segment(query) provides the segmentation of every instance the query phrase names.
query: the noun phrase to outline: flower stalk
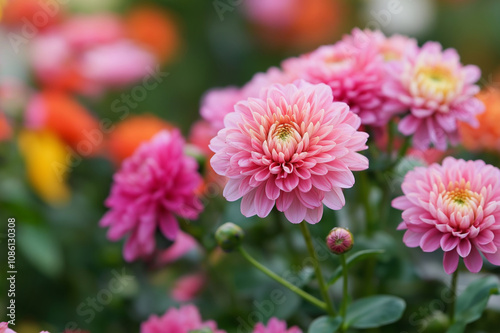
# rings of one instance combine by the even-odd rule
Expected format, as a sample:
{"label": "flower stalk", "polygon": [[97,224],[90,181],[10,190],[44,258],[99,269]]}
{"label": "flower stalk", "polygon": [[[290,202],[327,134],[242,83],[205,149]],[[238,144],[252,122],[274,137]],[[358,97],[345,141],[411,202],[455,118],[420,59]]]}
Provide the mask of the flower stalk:
{"label": "flower stalk", "polygon": [[324,280],[316,253],[312,243],[312,239],[309,230],[305,221],[300,223],[302,233],[304,238],[310,255],[313,260],[313,262],[316,278],[317,278],[321,294],[327,306],[327,311],[331,316],[335,316],[336,312],[334,305],[328,293],[328,287]]}

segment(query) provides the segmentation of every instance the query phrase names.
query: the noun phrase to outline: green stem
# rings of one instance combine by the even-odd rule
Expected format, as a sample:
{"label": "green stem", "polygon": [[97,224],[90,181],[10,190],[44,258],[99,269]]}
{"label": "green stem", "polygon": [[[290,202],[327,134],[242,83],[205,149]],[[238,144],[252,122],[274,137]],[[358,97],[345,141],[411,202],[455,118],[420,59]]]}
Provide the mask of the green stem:
{"label": "green stem", "polygon": [[268,276],[292,291],[293,292],[302,297],[306,300],[315,305],[325,311],[329,311],[326,303],[313,296],[282,278],[261,264],[256,260],[247,252],[241,247],[237,248],[244,258],[255,267]]}
{"label": "green stem", "polygon": [[453,274],[452,277],[451,288],[452,294],[452,301],[450,305],[449,311],[450,325],[454,323],[455,317],[455,306],[456,296],[458,277],[458,271],[459,273],[458,267]]}
{"label": "green stem", "polygon": [[307,223],[304,221],[300,224],[302,233],[306,243],[308,250],[313,262],[316,277],[318,280],[320,291],[325,302],[327,306],[327,311],[331,316],[335,316],[336,312],[332,301],[328,293],[328,287],[323,277],[319,263],[316,252],[313,246],[312,241],[311,235],[307,226]]}
{"label": "green stem", "polygon": [[346,314],[348,301],[348,269],[346,261],[346,257],[343,253],[340,257],[342,266],[343,278],[343,295],[340,313],[341,316],[343,321],[344,322]]}

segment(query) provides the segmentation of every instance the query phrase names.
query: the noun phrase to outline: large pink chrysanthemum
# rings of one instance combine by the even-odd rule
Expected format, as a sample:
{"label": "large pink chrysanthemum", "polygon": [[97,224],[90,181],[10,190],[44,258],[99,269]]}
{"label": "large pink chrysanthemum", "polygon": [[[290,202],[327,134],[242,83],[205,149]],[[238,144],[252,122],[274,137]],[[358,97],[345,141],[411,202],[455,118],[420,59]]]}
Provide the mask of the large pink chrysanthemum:
{"label": "large pink chrysanthemum", "polygon": [[368,159],[356,152],[366,149],[367,134],[357,131],[360,124],[360,118],[348,110],[346,103],[334,102],[331,89],[323,84],[313,85],[303,81],[299,81],[294,84],[282,85],[274,85],[261,91],[260,98],[250,98],[237,104],[234,112],[225,117],[225,126],[211,142],[210,147],[215,153],[210,163],[217,173],[230,178],[223,193],[227,200],[234,201],[242,197],[241,212],[247,217],[257,214],[260,218],[268,215],[275,203],[278,210],[284,212],[288,220],[293,223],[299,223],[305,219],[308,223],[316,223],[322,218],[323,204],[332,209],[339,209],[346,203],[341,188],[351,188],[354,183],[354,177],[351,171],[365,170],[368,166]]}
{"label": "large pink chrysanthemum", "polygon": [[218,131],[224,127],[224,117],[229,113],[234,112],[234,107],[237,102],[244,100],[250,97],[258,97],[260,90],[274,84],[279,83],[283,84],[290,83],[295,79],[292,75],[286,73],[275,67],[271,67],[268,71],[255,74],[250,81],[241,88],[232,86],[224,88],[216,88],[208,91],[202,99],[200,113],[203,118],[211,124],[214,129]]}
{"label": "large pink chrysanthemum", "polygon": [[213,333],[225,333],[225,331],[217,329],[217,324],[213,321],[209,321],[203,322],[200,314],[197,308],[193,305],[187,305],[178,309],[174,308],[171,308],[161,317],[153,315],[145,322],[141,324],[141,333],[188,333],[193,330],[200,330],[206,328],[211,329]]}
{"label": "large pink chrysanthemum", "polygon": [[398,229],[407,229],[403,240],[408,247],[421,247],[424,252],[431,252],[441,248],[444,252],[444,269],[449,275],[456,270],[460,256],[464,258],[465,265],[472,272],[479,272],[483,263],[480,252],[493,264],[500,265],[500,202],[500,170],[479,160],[475,161],[458,160],[447,156],[442,165],[434,164],[428,167],[419,167],[407,174],[402,185],[404,195],[393,200],[392,206],[403,211],[402,216],[404,221],[400,225]]}
{"label": "large pink chrysanthemum", "polygon": [[378,47],[374,42],[370,42],[360,47],[354,43],[341,41],[333,45],[322,46],[313,52],[298,57],[285,60],[282,65],[286,72],[313,84],[324,83],[331,87],[335,100],[347,103],[351,111],[359,115],[363,124],[367,124],[380,126],[387,123],[391,115],[386,112],[385,100],[381,92],[381,86],[385,79],[384,61],[382,55],[378,51]]}
{"label": "large pink chrysanthemum", "polygon": [[432,143],[437,149],[446,150],[448,139],[453,145],[458,142],[457,120],[463,121],[473,125],[478,124],[475,115],[483,111],[484,106],[474,95],[479,91],[479,87],[473,84],[480,78],[480,69],[474,65],[463,66],[460,62],[459,56],[454,49],[447,49],[443,51],[439,43],[427,42],[420,50],[416,47],[410,48],[401,61],[388,64],[388,72],[391,78],[383,85],[383,93],[394,102],[399,104],[395,111],[410,111],[409,115],[405,116],[399,124],[399,131],[405,135],[413,135],[413,145],[419,149],[425,149]]}
{"label": "large pink chrysanthemum", "polygon": [[295,326],[288,328],[286,322],[278,320],[278,319],[273,317],[269,320],[267,325],[261,324],[263,323],[257,323],[253,331],[253,333],[302,333],[302,330]]}
{"label": "large pink chrysanthemum", "polygon": [[174,240],[178,234],[179,228],[176,216],[195,220],[202,209],[201,203],[195,194],[195,189],[201,184],[201,177],[197,171],[198,166],[194,158],[183,155],[184,142],[178,130],[170,132],[164,131],[159,133],[148,142],[141,145],[134,154],[123,162],[121,168],[115,175],[111,193],[105,203],[110,210],[99,223],[103,227],[109,226],[108,239],[115,241],[129,234],[124,250],[124,256],[127,261],[132,261],[140,257],[148,258],[155,250],[155,234],[158,228],[167,239]]}

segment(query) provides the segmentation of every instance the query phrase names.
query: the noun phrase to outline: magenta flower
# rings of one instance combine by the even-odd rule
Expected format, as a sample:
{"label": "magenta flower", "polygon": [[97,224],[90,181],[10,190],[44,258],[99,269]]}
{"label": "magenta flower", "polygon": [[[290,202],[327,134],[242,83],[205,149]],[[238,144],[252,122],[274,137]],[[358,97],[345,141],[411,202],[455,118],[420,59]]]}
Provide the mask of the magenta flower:
{"label": "magenta flower", "polygon": [[210,147],[215,153],[211,160],[211,165],[217,173],[229,178],[223,194],[227,200],[232,201],[242,198],[241,208],[242,214],[248,217],[256,214],[260,217],[267,216],[275,204],[278,210],[285,213],[288,220],[293,223],[299,223],[304,220],[310,223],[316,223],[320,221],[323,211],[323,204],[332,209],[339,209],[346,203],[341,188],[351,188],[355,182],[352,172],[367,169],[368,160],[357,152],[366,149],[367,134],[357,131],[360,124],[360,118],[348,110],[346,103],[334,102],[331,89],[323,84],[313,85],[303,81],[299,81],[294,84],[282,85],[274,85],[261,91],[260,98],[250,98],[237,104],[234,112],[225,117],[225,126],[211,142]]}
{"label": "magenta flower", "polygon": [[111,210],[99,221],[102,227],[109,227],[108,238],[114,242],[128,234],[127,241],[124,248],[124,256],[127,261],[132,261],[138,258],[147,258],[153,254],[155,247],[155,234],[158,228],[167,239],[174,240],[178,234],[179,228],[176,216],[189,219],[196,219],[202,208],[201,203],[194,192],[201,183],[201,177],[197,171],[198,166],[194,159],[183,154],[184,141],[178,130],[170,132],[164,131],[159,133],[148,142],[141,145],[134,154],[123,162],[121,169],[115,174],[111,194],[104,204]]}
{"label": "magenta flower", "polygon": [[269,320],[267,325],[265,327],[265,325],[261,323],[257,323],[253,331],[253,333],[302,333],[302,330],[295,326],[288,328],[286,322],[278,320],[278,319],[274,317]]}
{"label": "magenta flower", "polygon": [[351,111],[359,115],[363,124],[367,124],[381,126],[387,123],[391,115],[386,111],[385,99],[382,95],[381,86],[385,79],[385,74],[383,58],[378,52],[378,47],[374,42],[370,42],[360,47],[354,43],[341,41],[333,45],[322,46],[313,52],[298,57],[285,60],[282,65],[286,72],[313,84],[324,83],[331,87],[335,100],[347,103]]}
{"label": "magenta flower", "polygon": [[388,71],[391,77],[384,85],[383,92],[394,104],[394,111],[411,111],[399,122],[399,131],[405,135],[413,135],[413,145],[417,148],[423,150],[432,144],[441,151],[446,149],[448,140],[453,144],[458,143],[459,136],[457,126],[457,121],[462,121],[477,127],[476,115],[484,110],[484,106],[474,95],[479,91],[479,87],[473,84],[480,78],[480,69],[474,65],[463,66],[460,62],[459,56],[454,49],[447,49],[443,51],[439,43],[427,42],[420,50],[416,47],[410,48],[400,62],[393,62],[388,65]]}
{"label": "magenta flower", "polygon": [[393,200],[393,207],[402,210],[403,221],[397,229],[406,229],[403,241],[409,247],[421,247],[424,252],[432,252],[440,248],[444,251],[444,269],[449,274],[453,273],[457,268],[459,257],[464,258],[465,266],[473,273],[479,272],[483,264],[481,253],[494,265],[500,265],[500,203],[500,170],[479,160],[475,161],[458,160],[447,156],[442,165],[434,164],[428,167],[418,167],[407,174],[402,185],[404,195]]}
{"label": "magenta flower", "polygon": [[141,323],[141,333],[188,333],[193,330],[199,330],[207,328],[212,330],[215,333],[225,333],[225,331],[217,329],[217,324],[213,321],[207,321],[203,322],[200,314],[197,308],[193,305],[185,305],[178,309],[174,308],[170,308],[161,318],[153,314],[146,322]]}

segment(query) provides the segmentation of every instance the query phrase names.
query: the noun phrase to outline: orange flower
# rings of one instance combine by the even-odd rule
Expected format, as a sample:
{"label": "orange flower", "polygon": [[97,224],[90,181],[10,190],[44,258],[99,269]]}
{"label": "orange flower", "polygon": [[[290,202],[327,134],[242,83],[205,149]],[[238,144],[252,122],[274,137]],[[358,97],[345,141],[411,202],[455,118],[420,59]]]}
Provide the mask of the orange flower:
{"label": "orange flower", "polygon": [[99,149],[103,142],[103,134],[99,127],[98,121],[81,105],[74,99],[66,93],[58,91],[47,90],[36,95],[30,102],[27,109],[26,118],[27,126],[32,128],[41,129],[46,129],[52,131],[81,156],[85,157],[94,155]]}
{"label": "orange flower", "polygon": [[485,112],[476,116],[480,124],[478,128],[474,128],[466,123],[460,123],[460,132],[462,136],[462,142],[465,147],[470,150],[489,150],[500,151],[500,89],[487,88],[481,92],[477,96],[485,105]]}
{"label": "orange flower", "polygon": [[167,122],[153,115],[146,114],[142,115],[132,116],[118,124],[109,135],[107,144],[111,158],[116,164],[120,164],[123,160],[132,155],[134,151],[138,148],[140,144],[152,138],[155,134],[164,129],[170,130],[174,127]]}
{"label": "orange flower", "polygon": [[142,5],[132,10],[126,19],[126,24],[129,37],[150,51],[157,56],[159,61],[166,62],[173,58],[178,48],[179,40],[178,29],[174,19],[170,13],[158,7],[150,5]]}
{"label": "orange flower", "polygon": [[[55,1],[22,0],[0,0],[0,4],[4,4],[2,22],[10,26],[22,26],[31,31],[33,27],[37,29],[37,31],[46,29],[59,22],[64,14],[64,6]],[[28,26],[32,24],[32,28]]]}
{"label": "orange flower", "polygon": [[279,1],[277,5],[267,0],[259,0],[246,2],[247,10],[247,14],[256,26],[257,32],[261,40],[269,47],[289,47],[302,49],[306,50],[321,44],[330,43],[339,32],[339,29],[344,22],[344,18],[347,17],[346,6],[339,1],[323,0],[293,1]]}

